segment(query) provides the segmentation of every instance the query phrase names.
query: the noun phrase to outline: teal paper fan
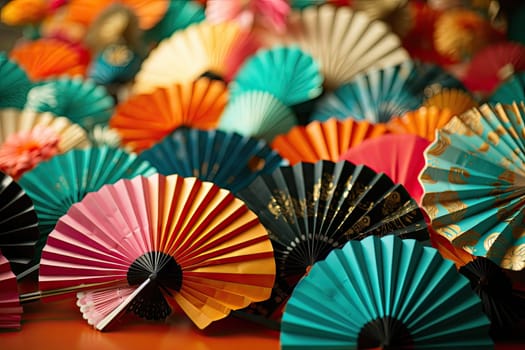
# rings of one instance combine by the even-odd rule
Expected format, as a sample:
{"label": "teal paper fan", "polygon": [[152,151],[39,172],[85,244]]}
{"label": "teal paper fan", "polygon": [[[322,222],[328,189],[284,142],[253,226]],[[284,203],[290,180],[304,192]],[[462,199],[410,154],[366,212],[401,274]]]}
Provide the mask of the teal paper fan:
{"label": "teal paper fan", "polygon": [[112,184],[123,178],[129,179],[139,175],[148,176],[157,172],[149,163],[139,159],[135,154],[129,154],[119,148],[101,147],[70,151],[52,158],[48,161],[40,163],[37,167],[26,173],[19,179],[19,184],[33,201],[39,222],[40,236],[37,246],[37,261],[44,246],[48,235],[53,229],[58,220],[73,204],[82,200],[87,193],[98,191],[103,185]]}
{"label": "teal paper fan", "polygon": [[235,78],[230,84],[230,98],[234,99],[239,95],[247,91],[265,91],[271,94],[278,99],[285,105],[290,106],[296,105],[318,97],[323,91],[322,85],[323,81],[319,66],[310,55],[304,52],[299,47],[286,47],[278,46],[268,49],[259,51],[245,62],[238,72]]}
{"label": "teal paper fan", "polygon": [[282,349],[317,349],[321,350],[346,349],[493,349],[494,345],[488,333],[490,322],[482,311],[480,299],[471,290],[468,280],[457,272],[452,262],[444,260],[436,249],[424,246],[413,240],[402,240],[391,235],[381,238],[372,236],[360,241],[350,241],[341,249],[334,249],[324,261],[314,264],[308,275],[300,281],[287,304],[282,320],[280,340]]}
{"label": "teal paper fan", "polygon": [[204,181],[210,181],[222,188],[226,188],[234,193],[250,184],[259,174],[272,172],[283,162],[282,158],[266,144],[265,140],[259,140],[235,133],[216,130],[203,130],[184,128],[179,128],[154,146],[140,154],[139,158],[149,162],[153,166],[163,175],[177,174],[184,177],[196,177]]}
{"label": "teal paper fan", "polygon": [[297,125],[297,119],[291,110],[276,98],[267,92],[257,91],[249,91],[238,96],[229,102],[220,120],[218,128],[225,131],[236,132],[242,135],[263,139],[270,143],[277,134],[285,133],[294,126]]}
{"label": "teal paper fan", "polygon": [[112,114],[114,106],[114,100],[108,93],[105,88],[96,84],[91,80],[85,80],[80,77],[60,77],[62,78],[48,80],[38,83],[29,91],[27,101],[25,108],[39,112],[50,112],[55,115],[64,116],[76,123],[89,130],[95,125],[100,124],[107,123]]}
{"label": "teal paper fan", "polygon": [[321,98],[317,103],[310,119],[324,121],[332,117],[343,119],[350,117],[360,120],[367,120],[371,122],[386,122],[393,116],[399,116],[418,108],[423,104],[425,98],[440,92],[444,88],[453,88],[464,89],[463,85],[455,78],[441,68],[432,64],[413,61],[407,61],[395,66],[379,69],[374,69],[358,75],[350,82],[341,86],[337,89]]}
{"label": "teal paper fan", "polygon": [[327,0],[290,0],[290,4],[292,8],[297,9],[304,9],[311,6],[318,6],[327,3]]}
{"label": "teal paper fan", "polygon": [[8,58],[4,52],[0,52],[0,108],[16,108],[21,109],[25,104],[28,92],[32,85],[27,75],[21,67],[16,63]]}
{"label": "teal paper fan", "polygon": [[515,73],[509,80],[499,86],[490,97],[490,102],[507,104],[511,104],[515,102],[525,101],[525,72]]}
{"label": "teal paper fan", "polygon": [[165,14],[161,21],[160,21],[152,28],[144,32],[144,39],[149,42],[158,42],[171,36],[176,31],[184,29],[192,24],[201,22],[201,21],[205,20],[205,15],[204,8],[199,4],[194,1],[184,0],[180,0],[176,1],[169,1],[169,5]]}
{"label": "teal paper fan", "polygon": [[88,75],[95,83],[100,85],[121,84],[131,81],[138,71],[142,61],[140,56],[125,45],[121,44],[114,44],[106,47],[92,60],[88,70]]}

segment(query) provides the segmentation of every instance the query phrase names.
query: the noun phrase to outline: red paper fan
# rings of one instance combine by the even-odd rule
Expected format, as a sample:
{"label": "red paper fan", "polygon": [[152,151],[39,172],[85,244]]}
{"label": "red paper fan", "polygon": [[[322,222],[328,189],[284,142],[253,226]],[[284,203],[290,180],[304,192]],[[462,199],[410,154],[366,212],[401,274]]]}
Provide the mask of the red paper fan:
{"label": "red paper fan", "polygon": [[51,77],[62,75],[66,75],[73,76],[78,75],[85,76],[86,71],[89,60],[86,54],[69,44],[58,40],[50,39],[40,39],[15,46],[10,53],[10,58],[17,62],[26,72],[30,79],[35,80],[40,80]]}
{"label": "red paper fan", "polygon": [[99,191],[88,194],[81,202],[74,204],[60,220],[49,236],[40,264],[40,287],[44,294],[49,290],[69,288],[84,288],[78,296],[84,317],[98,329],[103,330],[124,311],[129,310],[146,319],[164,319],[171,313],[172,305],[178,304],[199,328],[204,328],[213,321],[226,317],[231,310],[246,307],[253,301],[262,301],[269,297],[275,278],[275,264],[272,247],[266,231],[256,216],[244,203],[229,192],[211,183],[175,175],[168,176],[154,175],[148,178],[138,177],[102,187]]}
{"label": "red paper fan", "polygon": [[364,120],[358,121],[351,118],[343,120],[339,120],[334,117],[324,122],[314,121],[305,126],[297,126],[293,128],[287,133],[276,137],[270,146],[277,151],[284,158],[285,158],[293,165],[299,162],[310,162],[314,163],[320,160],[326,160],[337,161],[341,155],[351,147],[358,145],[364,141],[364,140],[377,137],[387,132],[387,130],[384,124],[374,124]]}
{"label": "red paper fan", "polygon": [[20,328],[21,316],[23,310],[20,304],[16,277],[12,271],[8,260],[4,257],[0,250],[0,329],[16,329]]}
{"label": "red paper fan", "polygon": [[382,172],[389,176],[394,182],[402,184],[416,201],[420,202],[423,192],[423,190],[418,180],[418,176],[425,164],[423,153],[430,143],[429,141],[416,135],[404,134],[387,134],[376,138],[365,141],[359,145],[348,150],[340,159],[352,162],[356,164],[365,164],[377,172]]}
{"label": "red paper fan", "polygon": [[479,91],[486,94],[490,93],[500,84],[509,78],[516,72],[525,71],[525,46],[519,43],[507,42],[503,42],[488,46],[481,50],[473,57],[468,66],[463,83],[472,91]]}
{"label": "red paper fan", "polygon": [[211,80],[207,78],[201,78],[191,83],[181,84],[173,84],[167,87],[158,88],[151,93],[140,94],[132,96],[126,101],[118,105],[109,123],[122,137],[122,143],[136,151],[141,151],[152,146],[178,127],[185,126],[203,129],[211,129],[216,127],[228,100],[228,90],[226,84],[221,81]]}

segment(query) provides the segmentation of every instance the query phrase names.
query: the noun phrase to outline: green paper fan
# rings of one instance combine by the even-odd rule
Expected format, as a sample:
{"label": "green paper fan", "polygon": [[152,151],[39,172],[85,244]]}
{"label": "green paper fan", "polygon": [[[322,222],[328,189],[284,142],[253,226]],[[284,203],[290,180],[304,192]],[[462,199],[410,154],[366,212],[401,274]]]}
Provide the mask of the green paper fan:
{"label": "green paper fan", "polygon": [[256,91],[250,91],[237,96],[237,98],[229,102],[221,118],[218,128],[225,131],[236,132],[242,135],[263,139],[270,143],[277,134],[285,133],[290,129],[297,124],[297,120],[292,111],[272,95],[266,92]]}
{"label": "green paper fan", "polygon": [[96,84],[90,79],[85,80],[80,77],[63,77],[44,81],[36,84],[29,92],[25,109],[33,110],[39,112],[50,112],[55,115],[64,116],[76,123],[89,130],[96,124],[103,124],[107,123],[113,111],[114,105],[114,100],[108,93],[105,88]]}
{"label": "green paper fan", "polygon": [[452,263],[443,259],[434,248],[424,247],[413,240],[402,240],[393,236],[380,238],[372,236],[360,241],[350,241],[341,249],[336,249],[323,261],[316,263],[305,278],[298,284],[287,305],[283,316],[280,339],[283,350],[294,349],[367,349],[371,348],[396,349],[494,349],[493,342],[488,334],[490,322],[481,310],[480,299],[473,293],[466,278],[459,274]]}
{"label": "green paper fan", "polygon": [[19,183],[33,201],[39,221],[40,237],[37,246],[37,261],[44,246],[48,235],[53,229],[59,218],[67,212],[71,205],[82,200],[87,193],[98,191],[103,185],[112,184],[123,178],[132,178],[138,175],[148,176],[157,172],[150,164],[140,159],[134,154],[130,154],[120,149],[103,146],[103,147],[74,150],[56,156],[45,162],[40,163],[37,167],[26,173],[20,178]]}
{"label": "green paper fan", "polygon": [[0,57],[0,108],[7,108],[9,107],[21,109],[24,105],[26,101],[28,91],[30,90],[32,84],[24,70],[16,63],[8,58],[4,52],[0,52]]}

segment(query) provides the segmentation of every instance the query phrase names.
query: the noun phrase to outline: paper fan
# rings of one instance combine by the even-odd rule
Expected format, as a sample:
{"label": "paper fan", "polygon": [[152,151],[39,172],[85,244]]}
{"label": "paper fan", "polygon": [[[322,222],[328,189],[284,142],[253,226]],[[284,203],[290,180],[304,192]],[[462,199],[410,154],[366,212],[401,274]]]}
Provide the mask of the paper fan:
{"label": "paper fan", "polygon": [[289,0],[291,8],[296,9],[304,9],[311,6],[318,6],[327,3],[333,2],[334,1],[326,0]]}
{"label": "paper fan", "polygon": [[515,105],[484,105],[453,118],[443,129],[438,130],[436,139],[425,152],[426,165],[419,178],[425,190],[422,203],[432,222],[433,228],[455,246],[466,250],[474,255],[487,257],[504,268],[519,271],[525,267],[525,231],[522,226],[523,216],[522,205],[525,158],[523,154],[523,141],[525,104]]}
{"label": "paper fan", "polygon": [[46,0],[17,0],[15,1],[10,1],[3,4],[0,13],[1,22],[9,26],[27,26],[36,25],[44,19],[49,12],[50,8],[49,8]]}
{"label": "paper fan", "polygon": [[288,133],[277,136],[272,142],[271,147],[277,151],[281,156],[289,161],[291,165],[301,162],[316,162],[320,160],[325,160],[338,161],[340,156],[350,148],[358,145],[366,139],[377,137],[387,132],[386,127],[382,124],[372,124],[366,121],[358,121],[351,119],[347,119],[342,121],[332,118],[324,122],[314,121],[305,126],[297,126],[292,128]]}
{"label": "paper fan", "polygon": [[382,238],[369,237],[362,241],[350,241],[341,249],[336,249],[323,261],[316,263],[306,277],[299,283],[286,307],[282,322],[280,340],[282,349],[333,349],[354,348],[363,349],[382,348],[411,349],[416,348],[493,349],[494,345],[488,333],[490,322],[481,310],[479,299],[472,292],[466,279],[455,271],[453,264],[441,258],[435,249],[423,246],[412,240],[402,240],[392,236]]}
{"label": "paper fan", "polygon": [[436,130],[443,127],[453,116],[453,115],[449,109],[442,109],[432,106],[430,107],[421,107],[414,111],[410,111],[401,116],[397,116],[393,117],[386,123],[386,127],[390,132],[398,134],[412,134],[426,139],[430,141],[434,140]]}
{"label": "paper fan", "polygon": [[112,184],[123,178],[132,178],[138,175],[143,175],[147,176],[156,173],[155,169],[149,164],[136,156],[119,149],[102,146],[97,148],[89,148],[81,150],[74,150],[54,157],[48,161],[40,164],[20,178],[19,183],[33,201],[38,218],[40,236],[37,246],[37,253],[41,252],[45,244],[48,235],[55,226],[58,219],[75,203],[81,201],[87,193],[98,191],[104,184]]}
{"label": "paper fan", "polygon": [[403,114],[411,110],[417,109],[422,103],[425,96],[434,94],[446,87],[453,87],[462,88],[462,84],[455,78],[438,66],[431,64],[420,63],[413,61],[406,61],[399,65],[382,69],[370,70],[355,77],[350,83],[343,85],[333,92],[326,95],[318,101],[313,113],[311,119],[323,121],[331,117],[336,117],[343,119],[351,116],[357,119],[365,119],[371,122],[386,122],[393,116]]}
{"label": "paper fan", "polygon": [[288,130],[297,124],[297,119],[291,110],[270,94],[262,91],[249,91],[240,95],[234,100],[229,102],[224,112],[221,117],[218,128],[225,131],[236,132],[242,135],[258,138],[271,142],[276,135],[288,132]]}
{"label": "paper fan", "polygon": [[391,234],[406,238],[429,239],[423,215],[415,201],[411,198],[402,185],[396,184],[385,174],[378,174],[366,166],[344,162],[320,161],[316,163],[299,163],[291,167],[280,167],[271,174],[263,174],[237,195],[254,211],[258,213],[259,218],[270,234],[275,253],[277,268],[277,278],[272,297],[268,300],[253,306],[250,310],[257,314],[267,316],[272,314],[284,303],[297,282],[315,262],[324,259],[331,250],[344,244],[347,240],[364,238],[369,235],[382,235]]}
{"label": "paper fan", "polygon": [[281,164],[282,158],[276,153],[263,141],[233,133],[225,132],[218,130],[203,130],[183,128],[179,128],[154,146],[141,154],[140,158],[146,160],[156,168],[158,172],[164,175],[177,174],[184,177],[196,177],[204,181],[212,182],[219,186],[235,193],[250,184],[259,174],[271,172]]}
{"label": "paper fan", "polygon": [[432,96],[428,98],[424,101],[424,106],[429,107],[433,106],[441,110],[448,109],[452,115],[456,115],[461,114],[465,112],[470,109],[478,106],[477,102],[474,99],[470,94],[462,90],[455,88],[447,89],[449,88],[445,88],[441,91]]}
{"label": "paper fan", "polygon": [[64,116],[78,124],[89,130],[96,124],[107,123],[110,117],[114,107],[114,100],[108,93],[105,88],[96,84],[90,80],[85,80],[79,77],[74,78],[63,77],[45,81],[36,84],[29,92],[25,109],[41,112],[50,112],[56,115]]}
{"label": "paper fan", "polygon": [[147,29],[151,28],[162,19],[167,10],[169,4],[169,0],[157,0],[153,1],[135,0],[70,0],[67,6],[67,20],[82,23],[87,27],[99,16],[110,7],[116,4],[130,8],[137,17],[140,25],[140,29]]}
{"label": "paper fan", "polygon": [[89,78],[99,85],[122,84],[131,81],[139,69],[142,61],[141,57],[125,45],[114,44],[104,48],[93,60],[90,65],[87,74]]}
{"label": "paper fan", "polygon": [[124,102],[118,105],[110,121],[110,126],[116,129],[122,137],[123,143],[136,151],[141,151],[150,147],[180,126],[186,126],[204,129],[211,129],[217,127],[219,120],[228,100],[228,90],[226,84],[220,81],[211,80],[203,77],[191,83],[179,84],[173,84],[167,87],[158,88],[151,93],[134,95]]}
{"label": "paper fan", "polygon": [[490,93],[500,84],[504,82],[516,72],[525,71],[525,46],[519,43],[507,42],[499,42],[485,47],[475,54],[469,63],[466,72],[464,80],[465,85],[472,91],[480,91],[484,93]]}
{"label": "paper fan", "polygon": [[[0,171],[0,248],[2,253],[10,260],[13,271],[18,272],[32,260],[35,251],[34,247],[39,236],[38,221],[36,213],[31,199],[19,185],[9,176]],[[4,300],[0,297],[0,301]]]}
{"label": "paper fan", "polygon": [[492,102],[497,102],[505,104],[510,104],[514,102],[525,101],[525,72],[515,74],[507,81],[497,88],[491,96],[489,100]]}
{"label": "paper fan", "polygon": [[29,78],[34,81],[40,80],[61,75],[75,76],[77,75],[84,76],[87,68],[88,61],[85,56],[71,45],[67,43],[57,40],[44,38],[17,45],[9,52],[9,57],[23,68]]}
{"label": "paper fan", "polygon": [[414,199],[419,202],[423,193],[422,187],[418,181],[418,176],[425,164],[425,160],[422,153],[431,142],[416,135],[404,134],[387,134],[376,138],[365,140],[361,144],[351,148],[346,152],[341,155],[340,159],[349,161],[355,164],[365,164],[375,171],[384,173],[390,177],[394,182],[402,184]]}
{"label": "paper fan", "polygon": [[22,108],[25,103],[29,89],[31,88],[31,84],[25,72],[20,67],[18,64],[8,58],[5,53],[0,53],[0,76],[2,76],[2,80],[0,82],[0,108]]}
{"label": "paper fan", "polygon": [[0,113],[0,169],[16,179],[25,172],[31,169],[40,162],[56,155],[67,151],[73,148],[81,148],[89,145],[86,133],[80,126],[71,123],[67,118],[55,116],[49,113],[38,113],[26,110],[22,111],[14,109],[2,109]]}
{"label": "paper fan", "polygon": [[210,73],[229,81],[246,57],[254,53],[257,48],[248,31],[244,31],[236,24],[229,22],[214,24],[202,22],[190,26],[183,30],[175,32],[172,36],[161,41],[157,47],[153,49],[143,63],[135,79],[134,92],[139,93],[148,92],[159,86],[167,86],[177,83],[187,83],[195,80],[205,73]]}
{"label": "paper fan", "polygon": [[403,36],[410,30],[413,25],[413,14],[410,9],[409,1],[405,0],[391,0],[387,1],[381,0],[353,0],[350,5],[357,11],[364,11],[372,20],[380,20],[388,24],[393,32],[401,36]]}
{"label": "paper fan", "polygon": [[158,42],[169,37],[177,31],[182,30],[193,24],[201,22],[205,20],[205,14],[203,6],[193,1],[170,1],[166,12],[161,20],[153,27],[145,32],[144,36],[147,41]]}
{"label": "paper fan", "polygon": [[97,329],[102,330],[122,311],[128,310],[146,319],[165,319],[171,312],[172,305],[178,304],[199,328],[204,328],[212,322],[226,317],[232,309],[243,308],[253,301],[265,300],[269,296],[275,277],[275,266],[272,247],[266,231],[246,205],[229,192],[211,183],[175,175],[170,176],[154,175],[120,181],[89,194],[79,203],[75,204],[59,221],[50,236],[42,255],[39,280],[42,290],[100,284],[100,289],[84,291],[80,299],[84,315]]}
{"label": "paper fan", "polygon": [[347,7],[335,7],[326,3],[325,5],[308,7],[301,11],[293,11],[290,15],[287,32],[282,41],[288,43],[298,44],[304,51],[310,54],[320,65],[327,89],[332,90],[353,79],[355,75],[369,69],[390,66],[403,62],[409,58],[407,53],[402,47],[399,39],[382,21],[372,21],[365,13],[353,10]]}
{"label": "paper fan", "polygon": [[22,306],[20,304],[17,281],[16,277],[12,271],[8,259],[2,255],[2,251],[0,251],[0,329],[19,329],[21,326],[21,316],[23,312]]}
{"label": "paper fan", "polygon": [[238,72],[235,78],[230,84],[230,90],[233,99],[245,92],[253,90],[268,92],[278,99],[284,104],[288,106],[292,106],[310,100],[319,96],[322,92],[322,86],[323,78],[319,71],[319,67],[312,57],[296,47],[287,47],[277,46],[266,50],[260,50],[253,56],[247,59],[245,63]]}

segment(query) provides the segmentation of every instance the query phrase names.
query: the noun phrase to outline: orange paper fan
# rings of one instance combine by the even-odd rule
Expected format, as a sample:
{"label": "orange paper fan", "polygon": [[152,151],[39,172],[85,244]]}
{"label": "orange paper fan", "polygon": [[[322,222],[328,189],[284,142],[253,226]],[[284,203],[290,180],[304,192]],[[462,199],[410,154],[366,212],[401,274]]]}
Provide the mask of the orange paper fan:
{"label": "orange paper fan", "polygon": [[441,110],[445,109],[449,109],[452,115],[458,115],[463,113],[470,109],[478,106],[477,102],[473,98],[470,94],[462,90],[451,88],[453,89],[443,88],[440,92],[425,100],[424,105],[426,107],[431,107],[433,106]]}
{"label": "orange paper fan", "polygon": [[25,43],[14,47],[10,54],[10,58],[17,62],[23,68],[30,79],[34,81],[56,76],[63,75],[73,76],[78,75],[85,76],[88,63],[86,55],[78,49],[67,43],[58,40],[48,39],[41,39]]}
{"label": "orange paper fan", "polygon": [[67,20],[83,23],[84,25],[88,26],[102,13],[111,6],[117,4],[131,8],[137,17],[139,22],[139,26],[144,30],[152,28],[156,24],[162,19],[168,8],[169,0],[156,0],[152,1],[144,0],[71,0],[67,6]]}
{"label": "orange paper fan", "polygon": [[442,127],[451,119],[453,115],[449,109],[442,109],[432,106],[430,107],[422,107],[415,111],[408,112],[402,116],[394,117],[386,123],[386,127],[390,132],[398,134],[414,134],[433,142],[435,135],[435,130]]}
{"label": "orange paper fan", "polygon": [[257,46],[249,32],[240,28],[237,24],[230,22],[215,24],[203,22],[189,26],[184,30],[178,31],[170,37],[162,41],[149,55],[143,63],[140,70],[137,74],[134,89],[137,94],[150,91],[156,87],[193,81],[205,73],[219,76],[226,80],[230,80],[246,57],[256,51]]}
{"label": "orange paper fan", "polygon": [[167,87],[158,88],[150,93],[140,94],[132,96],[128,100],[117,106],[116,110],[109,123],[122,137],[122,143],[137,152],[148,148],[178,127],[185,126],[203,129],[211,129],[216,127],[228,100],[228,92],[226,84],[220,81],[207,79],[203,77],[191,83],[183,84],[173,84]]}
{"label": "orange paper fan", "polygon": [[387,130],[384,124],[373,124],[366,121],[358,121],[353,119],[339,120],[334,117],[324,122],[314,121],[305,126],[297,126],[293,128],[287,133],[276,137],[270,146],[278,152],[281,156],[289,161],[291,165],[301,162],[316,162],[320,160],[330,160],[335,162],[339,160],[340,156],[350,148],[359,144],[367,139],[379,136],[387,132]]}

